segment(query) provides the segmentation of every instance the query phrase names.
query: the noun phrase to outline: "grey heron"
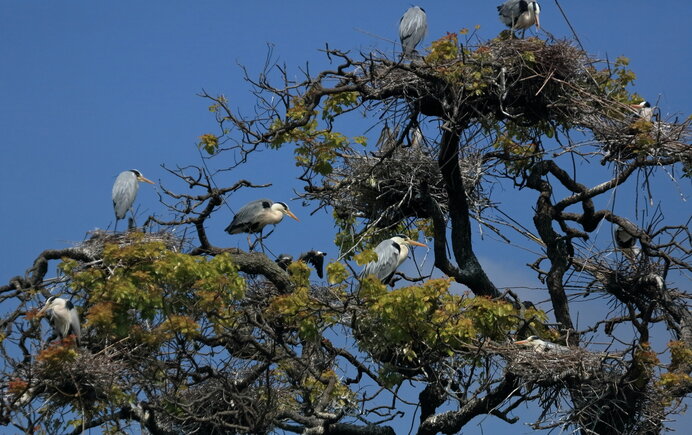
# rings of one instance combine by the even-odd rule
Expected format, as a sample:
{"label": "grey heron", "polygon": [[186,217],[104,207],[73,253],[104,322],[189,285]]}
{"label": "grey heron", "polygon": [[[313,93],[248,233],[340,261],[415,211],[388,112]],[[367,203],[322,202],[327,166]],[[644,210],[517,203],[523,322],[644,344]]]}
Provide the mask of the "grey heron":
{"label": "grey heron", "polygon": [[367,263],[363,269],[362,276],[373,275],[377,277],[382,283],[388,284],[397,269],[406,259],[408,255],[410,245],[427,247],[425,244],[415,241],[404,235],[397,235],[378,244],[374,251],[378,255],[378,260]]}
{"label": "grey heron", "polygon": [[231,223],[224,230],[231,235],[242,233],[260,233],[261,240],[263,228],[267,225],[271,224],[275,225],[282,221],[285,214],[298,221],[300,220],[289,210],[287,204],[280,202],[274,202],[268,199],[259,199],[248,203],[241,207],[234,217]]}
{"label": "grey heron", "polygon": [[[323,278],[323,272],[324,258],[328,253],[316,250],[311,250],[300,255],[298,261],[311,264],[315,269],[319,278]],[[275,261],[282,269],[287,270],[288,266],[293,262],[293,256],[286,254],[280,254]]]}
{"label": "grey heron", "polygon": [[515,0],[508,0],[501,5],[497,6],[500,20],[514,32],[516,30],[522,30],[522,38],[526,29],[535,24],[536,28],[540,28],[539,16],[540,14],[540,7],[537,1]]}
{"label": "grey heron", "polygon": [[58,297],[50,296],[44,306],[38,313],[40,315],[47,313],[49,322],[53,328],[54,333],[51,339],[56,338],[64,339],[72,333],[75,337],[75,341],[78,347],[81,337],[81,332],[79,316],[72,302]]}
{"label": "grey heron", "polygon": [[527,338],[519,341],[515,341],[514,344],[522,345],[532,347],[535,352],[543,353],[566,352],[570,350],[568,347],[545,341],[534,335]]}
{"label": "grey heron", "polygon": [[642,101],[641,103],[635,104],[630,105],[631,108],[635,109],[637,116],[638,117],[648,122],[652,122],[654,108],[650,104],[648,101]]}
{"label": "grey heron", "polygon": [[422,40],[427,32],[427,19],[425,11],[420,6],[411,6],[404,14],[400,20],[399,27],[399,35],[403,51],[403,57],[410,57],[416,52],[415,48]]}
{"label": "grey heron", "polygon": [[154,184],[154,182],[144,177],[139,170],[133,169],[121,172],[117,177],[112,189],[112,199],[116,218],[115,229],[117,229],[118,220],[123,219],[132,206],[137,194],[139,187],[139,182],[144,182]]}
{"label": "grey heron", "polygon": [[637,239],[631,234],[623,227],[619,225],[616,226],[614,240],[617,248],[622,251],[624,255],[630,259],[630,261],[634,262],[639,254],[639,248],[635,244]]}

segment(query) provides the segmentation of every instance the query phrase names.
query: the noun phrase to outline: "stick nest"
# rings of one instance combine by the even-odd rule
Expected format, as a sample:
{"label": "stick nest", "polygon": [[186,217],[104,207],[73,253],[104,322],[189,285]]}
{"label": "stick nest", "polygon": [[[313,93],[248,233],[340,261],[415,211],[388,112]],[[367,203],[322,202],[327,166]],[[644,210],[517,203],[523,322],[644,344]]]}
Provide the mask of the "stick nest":
{"label": "stick nest", "polygon": [[[344,164],[326,177],[321,188],[312,190],[308,195],[312,199],[333,207],[337,216],[344,218],[354,216],[364,218],[381,228],[391,226],[407,218],[429,218],[431,198],[446,214],[447,208],[447,196],[437,162],[424,147],[404,147],[400,146],[388,152],[369,155],[356,154],[344,157]],[[481,181],[483,173],[480,154],[470,154],[459,159],[466,192],[469,192],[469,202],[474,210],[480,211],[488,202],[481,188]]]}
{"label": "stick nest", "polygon": [[164,244],[166,248],[176,252],[182,244],[181,239],[170,232],[164,231],[153,233],[146,233],[133,231],[129,231],[120,233],[112,233],[102,230],[89,231],[90,238],[78,244],[77,248],[81,250],[90,257],[95,259],[99,259],[103,257],[103,251],[105,246],[114,244],[123,247],[135,244],[160,242]]}

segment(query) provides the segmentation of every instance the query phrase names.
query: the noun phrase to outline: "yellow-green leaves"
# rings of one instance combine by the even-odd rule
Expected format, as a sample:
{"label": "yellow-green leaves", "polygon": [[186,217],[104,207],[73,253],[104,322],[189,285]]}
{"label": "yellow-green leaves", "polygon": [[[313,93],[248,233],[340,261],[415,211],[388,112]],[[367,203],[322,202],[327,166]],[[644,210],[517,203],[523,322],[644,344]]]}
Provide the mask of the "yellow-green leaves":
{"label": "yellow-green leaves", "polygon": [[342,263],[337,262],[333,262],[328,264],[326,268],[327,272],[328,283],[333,285],[341,283],[348,278],[349,274],[346,268]]}
{"label": "yellow-green leaves", "polygon": [[195,321],[195,320],[188,316],[171,315],[161,324],[160,329],[171,334],[171,335],[177,333],[188,336],[196,336],[199,332],[199,325]]}
{"label": "yellow-green leaves", "polygon": [[140,236],[134,236],[123,245],[105,245],[102,267],[94,267],[80,271],[67,261],[62,268],[72,279],[72,285],[76,290],[85,289],[89,299],[90,307],[86,316],[88,326],[99,334],[116,337],[124,337],[132,333],[134,327],[144,321],[168,325],[158,331],[178,332],[184,335],[193,335],[197,329],[197,319],[206,318],[213,322],[223,322],[228,316],[234,302],[244,296],[245,281],[238,273],[228,254],[221,254],[212,258],[189,255],[171,251],[163,243],[142,241]]}
{"label": "yellow-green leaves", "polygon": [[207,153],[211,155],[215,154],[218,149],[219,143],[218,137],[216,135],[209,133],[200,136],[198,146],[202,149],[204,149]]}
{"label": "yellow-green leaves", "polygon": [[322,118],[325,120],[329,120],[333,121],[335,118],[346,110],[357,106],[359,93],[355,92],[341,92],[336,94],[331,95],[326,99],[322,113]]}
{"label": "yellow-green leaves", "polygon": [[692,365],[692,349],[689,348],[684,341],[672,341],[667,344],[671,352],[671,362],[669,368],[672,372],[682,367]]}
{"label": "yellow-green leaves", "polygon": [[372,275],[363,276],[359,285],[358,297],[367,302],[377,301],[380,297],[387,294],[387,287],[376,277]]}
{"label": "yellow-green leaves", "polygon": [[291,280],[295,286],[310,287],[309,279],[311,272],[311,270],[308,265],[301,261],[292,262],[288,267],[287,270],[291,278]]}
{"label": "yellow-green leaves", "polygon": [[430,54],[425,57],[427,61],[432,64],[436,64],[448,62],[454,60],[458,57],[459,51],[458,37],[456,33],[450,33],[437,40],[432,42]]}
{"label": "yellow-green leaves", "polygon": [[[516,330],[522,320],[518,311],[509,302],[482,297],[468,298],[448,293],[452,279],[432,279],[419,286],[414,286],[388,291],[384,290],[377,294],[371,291],[370,298],[364,298],[368,307],[367,314],[359,319],[362,331],[370,331],[359,336],[361,347],[376,356],[384,354],[391,356],[392,349],[395,349],[398,363],[409,362],[416,365],[424,360],[428,362],[466,351],[481,339],[488,338],[503,342],[509,332]],[[526,317],[540,319],[545,316],[540,312],[535,310],[527,310]],[[366,284],[372,286],[373,282],[364,279],[361,288],[361,294]]]}
{"label": "yellow-green leaves", "polygon": [[602,92],[612,99],[626,104],[631,103],[634,96],[629,93],[626,89],[629,85],[633,83],[636,78],[636,74],[627,68],[629,64],[629,59],[625,57],[618,57],[615,61],[613,65],[596,72],[594,72],[594,78],[598,84]]}
{"label": "yellow-green leaves", "polygon": [[334,321],[334,316],[331,315],[328,308],[320,304],[317,300],[310,296],[308,287],[299,287],[291,294],[276,296],[271,302],[268,313],[271,318],[280,319],[284,324],[297,329],[300,337],[309,340],[316,338],[320,332]]}
{"label": "yellow-green leaves", "polygon": [[353,256],[353,258],[360,267],[370,262],[374,262],[378,260],[378,257],[374,250],[367,249],[360,253]]}

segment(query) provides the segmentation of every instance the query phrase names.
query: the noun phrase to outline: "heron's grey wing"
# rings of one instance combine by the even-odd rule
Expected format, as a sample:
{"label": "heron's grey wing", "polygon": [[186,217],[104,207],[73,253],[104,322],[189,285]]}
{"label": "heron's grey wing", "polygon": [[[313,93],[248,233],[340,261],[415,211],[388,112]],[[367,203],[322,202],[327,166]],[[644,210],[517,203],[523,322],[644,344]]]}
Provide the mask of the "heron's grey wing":
{"label": "heron's grey wing", "polygon": [[424,37],[427,31],[427,23],[426,14],[420,8],[412,7],[405,12],[400,21],[399,34],[403,48],[404,54],[412,53],[417,45]]}
{"label": "heron's grey wing", "polygon": [[135,200],[139,186],[135,175],[130,171],[124,171],[118,175],[112,189],[112,197],[116,218],[117,219],[123,219]]}
{"label": "heron's grey wing", "polygon": [[70,309],[70,327],[72,334],[74,334],[77,340],[78,344],[81,339],[81,329],[79,316],[76,309]]}
{"label": "heron's grey wing", "polygon": [[520,7],[521,0],[509,0],[497,7],[498,9],[500,19],[503,23],[509,27],[512,27],[517,19],[521,13],[521,5]]}
{"label": "heron's grey wing", "polygon": [[231,234],[236,234],[242,232],[248,232],[252,231],[252,225],[260,214],[266,209],[270,208],[274,201],[267,199],[259,199],[249,202],[240,208],[229,225],[225,230],[227,232]]}
{"label": "heron's grey wing", "polygon": [[381,281],[388,279],[396,270],[400,250],[400,246],[391,240],[387,239],[379,244],[374,250],[378,257],[377,261],[368,263],[364,269],[363,276],[370,274],[374,275]]}

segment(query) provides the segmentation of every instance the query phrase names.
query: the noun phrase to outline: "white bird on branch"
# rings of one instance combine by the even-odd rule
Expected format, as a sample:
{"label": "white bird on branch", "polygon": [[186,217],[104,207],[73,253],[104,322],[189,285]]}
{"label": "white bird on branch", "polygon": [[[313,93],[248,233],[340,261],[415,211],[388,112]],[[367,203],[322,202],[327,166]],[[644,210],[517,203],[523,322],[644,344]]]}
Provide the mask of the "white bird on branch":
{"label": "white bird on branch", "polygon": [[370,262],[365,265],[361,276],[374,275],[384,284],[388,284],[397,269],[406,259],[408,255],[410,245],[427,247],[425,244],[415,241],[404,235],[398,235],[383,241],[373,250],[379,258],[375,261]]}
{"label": "white bird on branch", "polygon": [[40,316],[47,312],[48,319],[53,329],[54,333],[50,340],[56,338],[65,339],[71,334],[75,336],[75,342],[79,347],[81,337],[80,318],[72,302],[58,297],[50,296],[44,306],[37,314]]}
{"label": "white bird on branch", "polygon": [[411,6],[404,14],[400,20],[399,29],[399,35],[403,51],[403,58],[412,57],[416,52],[415,48],[422,40],[427,32],[427,19],[425,11],[418,6]]}
{"label": "white bird on branch", "polygon": [[144,177],[139,170],[133,169],[121,172],[114,183],[112,190],[112,198],[116,219],[114,231],[117,229],[118,220],[122,220],[130,209],[131,209],[139,189],[139,182],[144,182],[154,184],[154,182]]}

